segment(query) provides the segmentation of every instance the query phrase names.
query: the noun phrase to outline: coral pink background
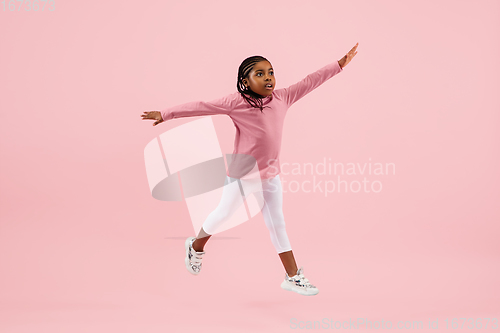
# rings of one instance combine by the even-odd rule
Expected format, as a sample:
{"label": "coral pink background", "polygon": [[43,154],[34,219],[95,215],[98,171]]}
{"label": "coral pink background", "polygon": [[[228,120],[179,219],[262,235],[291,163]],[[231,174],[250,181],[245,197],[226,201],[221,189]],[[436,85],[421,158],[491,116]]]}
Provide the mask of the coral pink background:
{"label": "coral pink background", "polygon": [[[354,321],[360,318],[378,322],[422,321],[429,332],[428,322],[438,320],[440,332],[455,318],[500,318],[499,172],[500,166],[500,79],[500,1],[254,1],[217,1],[59,1],[54,12],[16,11],[1,8],[0,143],[0,332],[288,332],[295,328],[293,323],[324,320]],[[184,202],[160,202],[151,197],[145,172],[143,149],[152,138],[191,119],[177,119],[156,127],[139,117],[144,112],[196,100],[211,100],[235,91],[238,65],[248,56],[259,54],[269,59],[275,70],[278,88],[285,87],[344,55],[359,41],[358,54],[344,70],[291,107],[285,123],[281,163],[317,163],[329,158],[334,163],[395,163],[395,174],[367,177],[384,183],[381,193],[284,193],[284,212],[290,239],[298,264],[321,292],[315,297],[305,297],[280,289],[284,269],[272,245],[261,215],[212,239],[206,246],[207,254],[201,276],[190,276],[184,266],[184,239],[194,233]],[[235,130],[229,117],[213,117],[224,153],[231,153]],[[311,180],[311,175],[282,175],[287,182]],[[496,331],[491,323],[480,332]]]}

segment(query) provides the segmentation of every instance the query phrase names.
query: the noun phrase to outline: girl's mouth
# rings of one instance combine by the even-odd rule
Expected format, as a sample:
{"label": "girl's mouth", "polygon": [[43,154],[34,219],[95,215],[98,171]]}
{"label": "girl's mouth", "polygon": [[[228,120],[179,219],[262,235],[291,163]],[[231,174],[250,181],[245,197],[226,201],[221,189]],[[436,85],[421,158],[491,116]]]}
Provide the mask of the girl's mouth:
{"label": "girl's mouth", "polygon": [[265,87],[265,89],[272,90],[270,89],[274,89],[273,88],[272,84],[267,84]]}

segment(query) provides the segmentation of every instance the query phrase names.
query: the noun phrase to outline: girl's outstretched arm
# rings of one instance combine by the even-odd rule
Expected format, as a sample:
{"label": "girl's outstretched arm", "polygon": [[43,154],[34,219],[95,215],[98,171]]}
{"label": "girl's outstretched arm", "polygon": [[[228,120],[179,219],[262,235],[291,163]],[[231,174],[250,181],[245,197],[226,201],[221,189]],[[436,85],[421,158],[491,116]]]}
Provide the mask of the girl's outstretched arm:
{"label": "girl's outstretched arm", "polygon": [[285,99],[290,106],[296,102],[316,88],[335,75],[343,71],[343,68],[347,65],[357,52],[356,53],[357,43],[341,60],[335,61],[308,75],[298,82],[288,87],[283,89],[285,94]]}
{"label": "girl's outstretched arm", "polygon": [[296,83],[291,85],[287,88],[283,88],[284,96],[284,100],[286,100],[289,107],[293,104],[312,91],[329,79],[342,71],[342,69],[337,61],[336,61],[323,67],[315,72],[308,75],[304,78]]}
{"label": "girl's outstretched arm", "polygon": [[234,103],[236,100],[236,93],[233,93],[220,98],[208,102],[202,101],[195,101],[182,104],[167,108],[160,111],[146,111],[142,116],[143,119],[151,119],[156,120],[153,126],[168,120],[185,117],[202,116],[222,114],[229,115],[233,108]]}

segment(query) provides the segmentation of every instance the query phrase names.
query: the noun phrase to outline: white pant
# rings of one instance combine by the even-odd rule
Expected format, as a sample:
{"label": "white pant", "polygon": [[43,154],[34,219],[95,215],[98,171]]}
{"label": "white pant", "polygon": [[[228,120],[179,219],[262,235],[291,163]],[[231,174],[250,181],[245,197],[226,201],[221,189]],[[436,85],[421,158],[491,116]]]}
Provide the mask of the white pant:
{"label": "white pant", "polygon": [[239,180],[226,175],[226,182],[240,181],[243,185],[244,193],[241,193],[239,186],[224,186],[221,200],[217,208],[209,214],[202,227],[206,233],[212,235],[224,222],[228,220],[231,216],[239,207],[242,202],[239,197],[243,196],[244,200],[250,193],[260,197],[263,203],[261,211],[263,215],[265,223],[270,233],[271,240],[278,253],[286,252],[291,250],[291,246],[287,236],[282,207],[283,200],[281,180],[278,173],[274,178],[260,180],[247,180],[243,179]]}

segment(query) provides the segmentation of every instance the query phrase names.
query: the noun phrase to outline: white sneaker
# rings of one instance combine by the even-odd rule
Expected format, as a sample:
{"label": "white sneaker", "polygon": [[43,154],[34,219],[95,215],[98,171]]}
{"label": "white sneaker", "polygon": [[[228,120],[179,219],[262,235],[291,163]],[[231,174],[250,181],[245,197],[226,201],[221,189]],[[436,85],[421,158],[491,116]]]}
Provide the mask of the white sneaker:
{"label": "white sneaker", "polygon": [[284,280],[280,286],[285,290],[292,291],[306,296],[315,295],[319,293],[318,288],[311,284],[307,278],[303,274],[303,268],[301,267],[297,272],[296,276],[289,277],[287,273]]}
{"label": "white sneaker", "polygon": [[202,262],[203,256],[206,252],[196,252],[192,247],[193,242],[197,238],[193,237],[188,237],[186,241],[185,242],[185,248],[186,252],[185,263],[187,269],[190,273],[194,275],[198,275],[200,272],[202,266]]}

